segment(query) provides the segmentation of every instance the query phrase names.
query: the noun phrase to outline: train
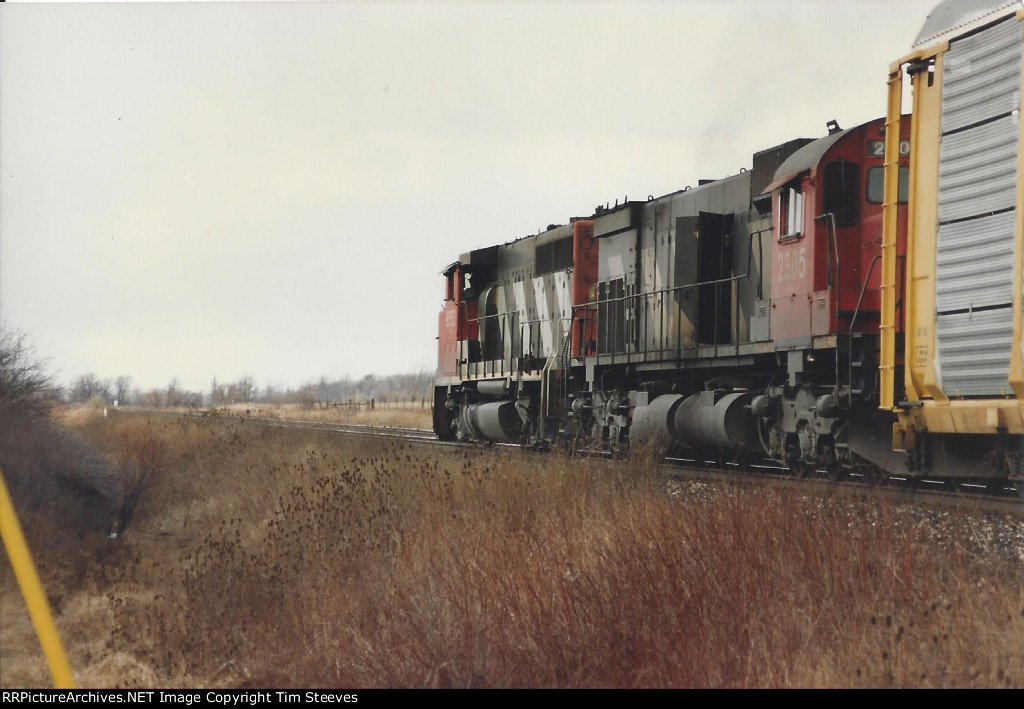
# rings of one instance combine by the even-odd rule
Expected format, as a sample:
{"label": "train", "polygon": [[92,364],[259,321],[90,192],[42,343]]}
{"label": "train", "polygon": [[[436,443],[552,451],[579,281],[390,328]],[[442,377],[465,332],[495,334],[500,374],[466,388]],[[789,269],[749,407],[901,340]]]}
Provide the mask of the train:
{"label": "train", "polygon": [[[598,206],[592,214],[510,242],[472,250],[445,267],[432,426],[439,438],[617,453],[648,444],[726,462],[769,461],[802,476],[933,479],[991,487],[1024,486],[1024,342],[1022,331],[1024,268],[1023,124],[1020,120],[1024,1],[951,0],[930,12],[909,54],[890,64],[886,115],[848,129],[831,120],[823,137],[794,139],[753,153],[747,170],[665,195]],[[903,88],[910,81],[913,110],[903,111]]]}

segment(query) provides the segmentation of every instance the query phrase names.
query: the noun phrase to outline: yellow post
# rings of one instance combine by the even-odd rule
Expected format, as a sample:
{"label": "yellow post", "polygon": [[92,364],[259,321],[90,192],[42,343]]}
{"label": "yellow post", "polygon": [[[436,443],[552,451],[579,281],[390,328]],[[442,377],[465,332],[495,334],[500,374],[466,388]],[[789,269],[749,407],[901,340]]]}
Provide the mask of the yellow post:
{"label": "yellow post", "polygon": [[76,685],[62,646],[45,596],[3,478],[0,470],[0,532],[30,615],[34,627],[49,665],[56,687],[60,689],[74,689]]}
{"label": "yellow post", "polygon": [[902,105],[903,72],[900,64],[896,64],[890,70],[888,82],[888,103],[885,130],[885,139],[882,255],[880,337],[880,409],[893,410],[895,382],[896,289],[898,181],[899,148],[900,140],[900,124]]}

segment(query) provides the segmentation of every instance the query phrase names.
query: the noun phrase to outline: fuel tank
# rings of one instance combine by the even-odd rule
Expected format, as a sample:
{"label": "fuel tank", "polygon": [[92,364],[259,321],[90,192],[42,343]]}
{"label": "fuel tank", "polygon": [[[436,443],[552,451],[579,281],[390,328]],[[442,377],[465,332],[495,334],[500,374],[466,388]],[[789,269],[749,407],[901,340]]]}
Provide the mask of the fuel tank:
{"label": "fuel tank", "polygon": [[521,438],[522,422],[513,400],[505,400],[478,404],[465,407],[460,411],[460,428],[474,439],[496,442],[516,442]]}
{"label": "fuel tank", "polygon": [[686,397],[674,394],[658,396],[648,406],[635,408],[630,433],[631,443],[653,441],[664,444],[677,444],[689,448],[736,451],[755,447],[755,421],[750,411],[750,392],[734,392],[724,393],[705,391]]}

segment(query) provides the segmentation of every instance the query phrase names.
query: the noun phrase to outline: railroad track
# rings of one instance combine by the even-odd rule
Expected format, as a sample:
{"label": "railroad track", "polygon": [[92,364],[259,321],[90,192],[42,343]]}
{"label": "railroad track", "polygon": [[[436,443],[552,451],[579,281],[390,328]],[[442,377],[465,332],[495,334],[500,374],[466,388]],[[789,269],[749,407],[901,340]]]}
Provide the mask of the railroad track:
{"label": "railroad track", "polygon": [[271,427],[326,431],[356,436],[379,438],[390,438],[414,441],[425,441],[436,442],[436,436],[430,431],[412,428],[372,426],[361,424],[348,424],[317,422],[312,422],[290,419],[249,418],[245,419]]}
{"label": "railroad track", "polygon": [[[659,471],[668,478],[712,480],[727,482],[743,481],[759,484],[800,484],[826,492],[838,491],[859,492],[870,490],[904,501],[916,500],[944,506],[965,506],[997,512],[1024,514],[1024,499],[1010,481],[995,493],[982,485],[962,484],[952,487],[948,481],[925,479],[913,480],[892,476],[881,482],[871,481],[863,474],[851,473],[844,480],[836,481],[812,474],[798,480],[789,470],[770,461],[754,462],[745,467],[733,463],[669,456],[660,463]],[[119,413],[236,421],[271,427],[336,433],[341,435],[390,440],[453,448],[475,448],[481,444],[455,441],[439,441],[433,432],[425,429],[309,421],[203,412],[171,412],[154,409],[134,409],[114,410]],[[518,444],[490,444],[497,449],[524,450]],[[595,460],[609,460],[611,456],[598,452],[590,454]]]}
{"label": "railroad track", "polygon": [[828,493],[839,491],[857,493],[869,491],[905,502],[920,501],[947,507],[969,507],[997,512],[1024,515],[1024,499],[1012,482],[1008,482],[995,492],[981,484],[962,483],[954,486],[947,481],[934,479],[912,479],[893,475],[878,482],[861,473],[850,473],[844,480],[830,480],[823,474],[798,477],[786,468],[770,461],[754,464],[744,468],[735,464],[721,464],[716,461],[698,461],[693,459],[669,457],[663,465],[665,473],[671,475],[696,475],[700,477],[734,481],[740,480],[760,484],[800,484]]}

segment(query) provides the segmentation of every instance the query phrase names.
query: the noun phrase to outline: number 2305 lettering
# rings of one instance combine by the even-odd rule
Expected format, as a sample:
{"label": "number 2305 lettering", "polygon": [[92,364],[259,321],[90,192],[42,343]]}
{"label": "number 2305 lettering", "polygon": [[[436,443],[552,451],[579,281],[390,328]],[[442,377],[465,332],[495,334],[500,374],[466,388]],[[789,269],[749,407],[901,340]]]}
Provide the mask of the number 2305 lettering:
{"label": "number 2305 lettering", "polygon": [[806,275],[807,266],[805,252],[805,247],[794,250],[790,249],[781,250],[777,254],[776,264],[777,270],[777,280],[784,281],[802,278]]}

